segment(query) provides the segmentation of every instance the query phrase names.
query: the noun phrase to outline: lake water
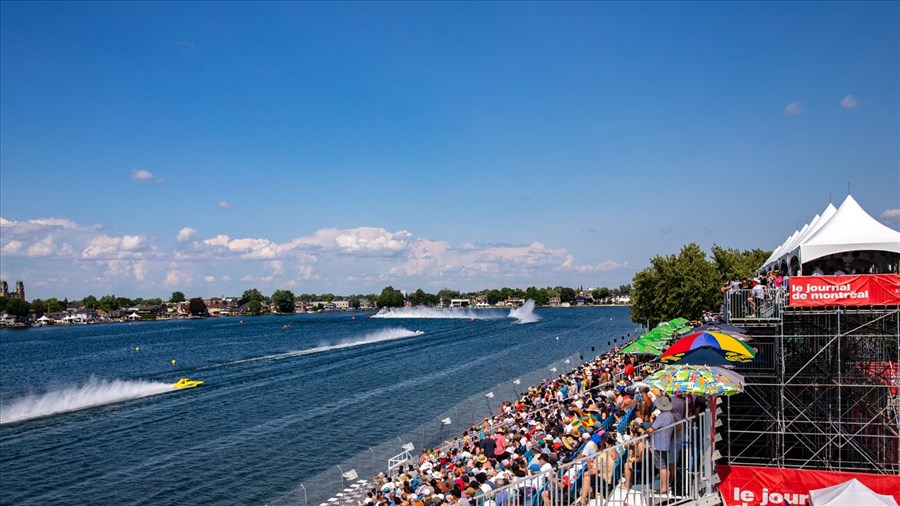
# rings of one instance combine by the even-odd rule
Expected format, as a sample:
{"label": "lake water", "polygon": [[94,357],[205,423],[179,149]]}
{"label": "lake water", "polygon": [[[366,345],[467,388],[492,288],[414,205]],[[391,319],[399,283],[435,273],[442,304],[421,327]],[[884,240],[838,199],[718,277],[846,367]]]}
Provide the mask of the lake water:
{"label": "lake water", "polygon": [[[575,366],[579,358],[589,359],[639,331],[625,307],[537,309],[510,319],[508,311],[482,310],[447,318],[451,313],[395,314],[418,318],[367,318],[360,312],[66,326],[0,330],[0,505],[148,504],[318,504],[345,486],[340,475],[351,467],[363,478],[383,468],[404,442],[413,442],[417,449],[459,432],[531,383]],[[174,390],[170,385],[182,376],[206,382],[194,389]]]}

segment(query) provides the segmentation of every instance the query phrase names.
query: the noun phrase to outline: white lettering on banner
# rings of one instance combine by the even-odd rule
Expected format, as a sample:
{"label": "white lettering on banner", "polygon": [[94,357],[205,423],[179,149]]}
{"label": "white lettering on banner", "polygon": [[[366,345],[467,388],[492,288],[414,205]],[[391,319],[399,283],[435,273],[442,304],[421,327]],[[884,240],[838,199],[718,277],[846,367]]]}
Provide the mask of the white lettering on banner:
{"label": "white lettering on banner", "polygon": [[757,504],[760,506],[782,506],[786,503],[792,505],[804,505],[809,497],[807,494],[797,493],[783,493],[775,491],[771,492],[766,488],[762,488],[762,502],[757,503],[754,492],[750,490],[743,490],[735,486],[733,490],[734,494],[734,506],[753,506]]}
{"label": "white lettering on banner", "polygon": [[850,284],[846,284],[844,285],[824,285],[820,286],[814,285],[809,286],[809,291],[812,292],[819,291],[823,292],[844,291],[850,291],[851,289]]}
{"label": "white lettering on banner", "polygon": [[869,294],[868,290],[860,292],[829,293],[813,293],[809,298],[812,300],[821,300],[842,299],[849,298],[853,299],[858,298],[868,298]]}

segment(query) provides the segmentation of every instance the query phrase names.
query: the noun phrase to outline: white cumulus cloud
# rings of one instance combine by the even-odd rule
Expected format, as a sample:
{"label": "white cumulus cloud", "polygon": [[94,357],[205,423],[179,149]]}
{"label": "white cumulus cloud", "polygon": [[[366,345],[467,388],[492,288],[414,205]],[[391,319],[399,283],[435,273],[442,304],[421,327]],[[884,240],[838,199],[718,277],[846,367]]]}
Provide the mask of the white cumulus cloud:
{"label": "white cumulus cloud", "polygon": [[178,233],[176,237],[176,242],[185,242],[189,241],[196,236],[197,232],[196,230],[190,227],[183,227]]}
{"label": "white cumulus cloud", "polygon": [[150,171],[143,169],[133,169],[131,172],[133,180],[146,181],[151,180],[155,177],[153,175]]}
{"label": "white cumulus cloud", "polygon": [[149,239],[139,236],[125,235],[121,237],[116,237],[104,235],[100,235],[90,239],[88,245],[83,249],[81,254],[84,259],[104,259],[127,258],[137,258],[142,256],[146,252],[152,250]]}

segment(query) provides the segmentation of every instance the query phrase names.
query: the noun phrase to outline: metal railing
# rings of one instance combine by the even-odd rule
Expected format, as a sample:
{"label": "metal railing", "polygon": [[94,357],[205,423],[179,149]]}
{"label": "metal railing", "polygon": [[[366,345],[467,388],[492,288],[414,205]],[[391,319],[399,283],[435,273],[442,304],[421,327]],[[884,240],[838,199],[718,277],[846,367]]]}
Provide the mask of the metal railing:
{"label": "metal railing", "polygon": [[671,430],[670,450],[664,453],[654,447],[654,434],[645,435],[608,448],[592,456],[584,456],[558,467],[522,477],[513,477],[509,484],[476,493],[469,501],[470,506],[559,506],[577,504],[584,506],[600,506],[624,504],[654,506],[667,501],[674,503],[696,501],[716,494],[713,455],[711,415],[708,411],[657,430],[656,434],[661,438],[667,429]]}
{"label": "metal railing", "polygon": [[775,288],[766,287],[761,291],[755,292],[751,289],[731,289],[724,293],[723,312],[726,321],[737,319],[757,318],[776,319],[781,317],[784,307],[787,303],[787,293],[783,287]]}

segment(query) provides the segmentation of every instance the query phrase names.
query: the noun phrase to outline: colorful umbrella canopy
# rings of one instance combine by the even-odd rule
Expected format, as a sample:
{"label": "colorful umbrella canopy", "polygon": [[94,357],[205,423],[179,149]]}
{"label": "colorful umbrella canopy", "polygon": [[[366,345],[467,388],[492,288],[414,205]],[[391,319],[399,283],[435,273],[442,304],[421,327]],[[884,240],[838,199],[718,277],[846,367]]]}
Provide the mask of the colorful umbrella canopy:
{"label": "colorful umbrella canopy", "polygon": [[723,395],[728,396],[743,392],[743,377],[734,373],[726,373],[720,369],[714,367],[700,366],[666,366],[665,368],[646,378],[646,382],[671,395],[680,392],[684,394],[703,395]]}
{"label": "colorful umbrella canopy", "polygon": [[750,339],[746,329],[723,323],[710,323],[695,327],[692,332],[714,331],[728,334],[742,341],[746,341]]}
{"label": "colorful umbrella canopy", "polygon": [[663,352],[660,346],[650,342],[637,340],[620,350],[620,354],[646,354],[658,356]]}
{"label": "colorful umbrella canopy", "polygon": [[754,358],[747,356],[709,348],[701,348],[689,351],[673,356],[667,356],[664,360],[661,356],[660,361],[670,365],[691,365],[724,366],[728,367],[743,363],[753,362]]}
{"label": "colorful umbrella canopy", "polygon": [[756,357],[756,351],[733,336],[719,332],[712,331],[708,332],[698,332],[689,334],[677,340],[659,357],[662,362],[673,362],[688,358],[687,354],[691,353],[691,363],[697,364],[704,363],[708,365],[713,364],[730,363],[750,362]]}

